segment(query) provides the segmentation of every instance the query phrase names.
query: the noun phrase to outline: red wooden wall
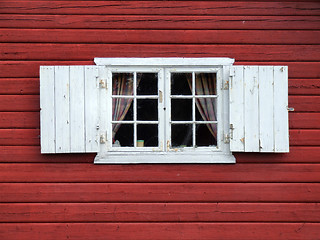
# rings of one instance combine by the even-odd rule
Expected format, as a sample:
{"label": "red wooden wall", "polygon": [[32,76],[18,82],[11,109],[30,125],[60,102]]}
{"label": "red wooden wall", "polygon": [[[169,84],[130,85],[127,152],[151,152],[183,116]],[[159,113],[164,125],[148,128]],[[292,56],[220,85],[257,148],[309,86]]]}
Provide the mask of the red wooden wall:
{"label": "red wooden wall", "polygon": [[[116,239],[320,239],[320,29],[320,2],[314,1],[122,1],[1,0],[0,7],[0,239],[8,240],[45,239],[75,239],[79,240]],[[93,64],[93,57],[230,57],[236,59],[236,64],[289,65],[289,104],[296,109],[290,113],[290,154],[236,154],[237,164],[231,165],[93,165],[94,154],[40,155],[39,141],[39,65],[62,65]]]}

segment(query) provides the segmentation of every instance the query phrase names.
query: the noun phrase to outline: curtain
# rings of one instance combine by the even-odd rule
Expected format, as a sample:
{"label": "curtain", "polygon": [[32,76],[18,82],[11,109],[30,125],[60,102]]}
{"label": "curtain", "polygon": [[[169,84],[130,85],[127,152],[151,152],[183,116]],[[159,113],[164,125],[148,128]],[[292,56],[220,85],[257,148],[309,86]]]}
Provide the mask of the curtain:
{"label": "curtain", "polygon": [[[195,81],[195,94],[198,95],[215,95],[216,93],[216,82],[214,76],[214,74],[208,73],[196,73],[195,76],[196,76]],[[217,98],[196,98],[196,105],[199,112],[201,116],[204,121],[216,121],[216,112],[215,99]],[[216,140],[217,134],[217,124],[211,123],[207,123],[209,124],[206,124],[210,132],[215,138]],[[192,78],[188,77],[188,81],[190,88],[191,90],[192,88]]]}
{"label": "curtain", "polygon": [[[119,73],[114,76],[113,75],[112,84],[112,94],[114,95],[121,96],[119,95],[133,96],[133,90],[134,92],[133,85],[134,87],[133,80],[133,74],[129,73]],[[122,121],[125,117],[129,110],[133,100],[133,98],[123,98],[119,97],[121,98],[113,98],[112,101],[112,120],[115,121]],[[117,123],[112,125],[112,136],[114,140],[114,138],[121,125],[121,123]],[[139,83],[141,78],[141,74],[137,74],[137,87]]]}

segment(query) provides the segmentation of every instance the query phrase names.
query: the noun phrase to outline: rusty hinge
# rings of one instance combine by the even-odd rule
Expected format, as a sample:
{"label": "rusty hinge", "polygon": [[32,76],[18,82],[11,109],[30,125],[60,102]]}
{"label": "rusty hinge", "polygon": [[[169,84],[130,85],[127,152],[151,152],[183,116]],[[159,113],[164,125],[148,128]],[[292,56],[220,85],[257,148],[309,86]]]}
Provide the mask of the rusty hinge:
{"label": "rusty hinge", "polygon": [[104,79],[100,79],[99,82],[99,87],[102,88],[106,88],[107,90],[107,85],[105,80]]}
{"label": "rusty hinge", "polygon": [[224,137],[224,143],[230,143],[230,134],[225,134]]}
{"label": "rusty hinge", "polygon": [[100,143],[102,144],[106,143],[106,135],[105,134],[101,134],[100,137]]}

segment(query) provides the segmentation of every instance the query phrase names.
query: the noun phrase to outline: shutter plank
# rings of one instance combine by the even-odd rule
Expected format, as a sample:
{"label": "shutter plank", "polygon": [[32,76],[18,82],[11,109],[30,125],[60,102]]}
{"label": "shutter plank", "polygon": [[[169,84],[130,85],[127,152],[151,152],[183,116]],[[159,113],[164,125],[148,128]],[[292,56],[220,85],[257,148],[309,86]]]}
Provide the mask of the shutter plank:
{"label": "shutter plank", "polygon": [[232,137],[230,143],[230,148],[234,151],[243,152],[244,150],[244,95],[243,70],[243,66],[234,66],[232,71],[233,77],[232,81],[230,84],[230,90],[229,94],[230,98],[230,122],[233,128]]}
{"label": "shutter plank", "polygon": [[259,120],[258,111],[259,113],[258,96],[259,92],[258,85],[258,66],[244,66],[244,99],[245,107],[244,105],[245,135],[245,152],[259,152]]}
{"label": "shutter plank", "polygon": [[274,104],[274,130],[275,152],[289,152],[289,146],[288,123],[288,113],[287,109],[288,105],[288,67],[284,66],[274,66],[274,102],[277,104]]}
{"label": "shutter plank", "polygon": [[55,93],[54,84],[54,67],[48,66],[40,66],[40,109],[41,107],[40,113],[41,135],[41,153],[55,153],[55,104],[54,97]]}
{"label": "shutter plank", "polygon": [[71,152],[85,152],[85,134],[84,111],[84,66],[70,66],[70,123],[71,123],[70,127],[71,147]]}
{"label": "shutter plank", "polygon": [[273,114],[273,104],[274,106],[273,97],[273,66],[259,66],[259,120],[260,128],[259,126],[260,136],[260,143],[259,141],[260,148],[260,152],[274,152],[274,140],[273,131],[274,127]]}
{"label": "shutter plank", "polygon": [[56,116],[55,114],[56,120],[56,153],[66,153],[70,152],[70,121],[69,114],[70,110],[69,105],[70,100],[69,93],[69,66],[55,66],[55,106]]}
{"label": "shutter plank", "polygon": [[97,129],[99,121],[99,91],[97,78],[99,73],[98,71],[98,67],[94,66],[86,66],[85,69],[85,124],[86,146],[86,152],[98,152],[99,143],[98,142],[98,129]]}

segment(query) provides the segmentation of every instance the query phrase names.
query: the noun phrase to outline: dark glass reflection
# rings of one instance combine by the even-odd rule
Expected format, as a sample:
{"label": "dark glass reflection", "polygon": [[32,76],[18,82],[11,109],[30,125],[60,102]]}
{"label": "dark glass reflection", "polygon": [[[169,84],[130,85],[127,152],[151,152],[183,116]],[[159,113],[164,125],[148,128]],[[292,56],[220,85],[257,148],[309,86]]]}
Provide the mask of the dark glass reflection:
{"label": "dark glass reflection", "polygon": [[158,74],[156,73],[137,73],[137,95],[158,95]]}
{"label": "dark glass reflection", "polygon": [[158,119],[158,100],[156,99],[138,99],[137,102],[137,120],[142,120],[157,121]]}
{"label": "dark glass reflection", "polygon": [[174,121],[192,121],[192,99],[172,99],[171,102],[171,120]]}
{"label": "dark glass reflection", "polygon": [[[133,124],[121,124],[119,128],[119,129],[114,137],[114,139],[113,146],[122,147],[132,147],[134,146],[133,137],[134,127],[133,129]],[[116,124],[112,124],[113,130]]]}
{"label": "dark glass reflection", "polygon": [[[211,126],[208,124],[197,124],[196,127],[196,145],[199,146],[215,146],[217,145],[217,141],[215,136],[214,135],[216,135],[216,124],[211,124]],[[211,131],[209,129],[210,127]],[[213,134],[212,133],[213,131]]]}
{"label": "dark glass reflection", "polygon": [[171,127],[171,131],[172,147],[191,147],[192,145],[192,124],[172,124]]}
{"label": "dark glass reflection", "polygon": [[143,147],[157,147],[158,145],[158,125],[154,124],[138,124],[137,127],[137,146]]}
{"label": "dark glass reflection", "polygon": [[192,95],[192,87],[191,89],[192,83],[192,73],[171,73],[171,95]]}

